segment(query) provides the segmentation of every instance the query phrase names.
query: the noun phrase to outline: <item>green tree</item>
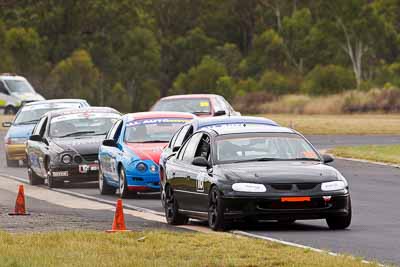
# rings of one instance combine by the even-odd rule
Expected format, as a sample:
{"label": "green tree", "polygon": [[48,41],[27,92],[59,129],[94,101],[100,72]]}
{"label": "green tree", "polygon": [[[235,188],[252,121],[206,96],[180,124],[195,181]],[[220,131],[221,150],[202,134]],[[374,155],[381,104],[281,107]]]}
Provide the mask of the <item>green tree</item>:
{"label": "green tree", "polygon": [[38,34],[34,29],[30,28],[27,29],[19,27],[17,28],[12,28],[7,31],[5,35],[5,48],[10,54],[14,71],[21,74],[25,75],[32,74],[36,68],[43,64],[42,55],[42,49],[41,42],[40,38]]}
{"label": "green tree", "polygon": [[213,92],[217,88],[217,84],[218,80],[222,77],[227,76],[227,71],[225,66],[220,62],[209,56],[205,56],[199,65],[191,68],[188,73],[184,73],[180,74],[174,82],[173,87],[173,92],[182,94],[187,93],[209,93]]}
{"label": "green tree", "polygon": [[314,69],[307,74],[303,83],[302,87],[302,91],[308,94],[317,95],[323,95],[336,93],[341,92],[345,90],[352,89],[356,86],[356,83],[354,77],[351,72],[347,69],[343,67],[335,65],[329,65],[325,66],[317,65]]}
{"label": "green tree", "polygon": [[47,91],[44,92],[47,98],[61,98],[66,97],[87,99],[91,104],[95,105],[99,103],[99,92],[100,72],[93,63],[90,54],[84,50],[78,50],[73,52],[71,56],[66,59],[59,62],[51,72],[47,80]]}

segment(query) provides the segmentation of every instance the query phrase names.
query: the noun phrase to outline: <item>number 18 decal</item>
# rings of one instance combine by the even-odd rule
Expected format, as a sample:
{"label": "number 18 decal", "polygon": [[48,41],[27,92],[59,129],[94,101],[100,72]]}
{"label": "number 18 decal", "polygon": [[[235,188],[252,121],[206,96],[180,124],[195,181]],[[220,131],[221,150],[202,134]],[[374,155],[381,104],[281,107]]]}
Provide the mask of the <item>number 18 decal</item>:
{"label": "number 18 decal", "polygon": [[206,175],[202,173],[199,173],[197,176],[196,181],[197,187],[197,191],[200,192],[204,192],[204,182],[206,178]]}

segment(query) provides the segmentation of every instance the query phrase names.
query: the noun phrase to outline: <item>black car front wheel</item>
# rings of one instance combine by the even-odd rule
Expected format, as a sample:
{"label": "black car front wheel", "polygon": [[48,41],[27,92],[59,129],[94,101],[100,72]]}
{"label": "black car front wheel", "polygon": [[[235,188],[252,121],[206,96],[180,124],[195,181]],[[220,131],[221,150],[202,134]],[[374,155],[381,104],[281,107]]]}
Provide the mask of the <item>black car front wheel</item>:
{"label": "black car front wheel", "polygon": [[352,212],[351,201],[349,201],[349,205],[348,214],[345,216],[333,216],[326,218],[326,221],[330,229],[335,230],[339,230],[348,228],[350,226],[352,217]]}
{"label": "black car front wheel", "polygon": [[121,166],[119,172],[119,194],[121,198],[127,198],[133,196],[134,196],[138,193],[134,192],[130,192],[128,189],[127,181],[126,177],[126,173],[124,167]]}
{"label": "black car front wheel", "polygon": [[117,189],[111,186],[105,181],[104,176],[100,167],[99,172],[99,188],[100,194],[105,195],[111,195],[115,194],[116,190]]}
{"label": "black car front wheel", "polygon": [[31,168],[28,164],[28,174],[29,184],[32,185],[39,185],[44,184],[44,179],[43,179],[36,174]]}
{"label": "black car front wheel", "polygon": [[224,218],[224,209],[221,197],[221,194],[217,187],[213,187],[210,192],[209,197],[208,220],[209,226],[212,230],[217,231],[222,231],[226,229],[226,222]]}
{"label": "black car front wheel", "polygon": [[47,175],[47,183],[49,188],[58,188],[63,186],[64,182],[63,180],[56,180],[53,176],[50,170],[49,172],[48,170]]}
{"label": "black car front wheel", "polygon": [[169,186],[166,186],[165,191],[164,206],[166,219],[168,224],[174,225],[178,225],[187,224],[189,218],[179,213],[178,207],[178,203],[174,195],[173,189]]}

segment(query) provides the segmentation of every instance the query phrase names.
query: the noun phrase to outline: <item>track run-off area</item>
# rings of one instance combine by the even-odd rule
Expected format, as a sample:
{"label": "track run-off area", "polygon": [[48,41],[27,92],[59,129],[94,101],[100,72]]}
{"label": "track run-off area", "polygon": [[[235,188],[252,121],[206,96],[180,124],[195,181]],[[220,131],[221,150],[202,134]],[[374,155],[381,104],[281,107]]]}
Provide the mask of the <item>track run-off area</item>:
{"label": "track run-off area", "polygon": [[[400,202],[400,168],[346,160],[336,159],[331,165],[338,169],[348,180],[352,197],[353,213],[353,219],[350,228],[346,230],[335,231],[329,230],[324,220],[298,221],[292,225],[283,225],[272,222],[265,222],[255,225],[240,225],[235,229],[253,236],[271,238],[329,251],[363,257],[368,260],[374,260],[384,263],[400,265],[400,210],[397,206]],[[53,190],[47,199],[43,192],[49,191],[44,185],[34,190],[26,190],[28,196],[53,203],[53,207],[62,206],[66,207],[68,203],[63,203],[63,195],[71,194],[76,198],[81,198],[78,205],[83,209],[104,209],[110,211],[110,206],[116,202],[117,196],[101,196],[95,183],[84,183],[80,184],[66,184],[64,188]],[[385,144],[400,144],[400,136],[308,136],[309,140],[319,149],[325,149],[340,145]],[[144,219],[163,222],[163,209],[160,201],[159,194],[142,194],[135,198],[129,199],[124,199],[125,212],[133,216],[140,216]],[[27,172],[25,167],[15,168],[6,167],[3,142],[4,138],[4,132],[0,132],[1,141],[0,146],[0,179],[4,180],[0,184],[12,186],[13,185],[8,178],[14,177],[27,182]],[[197,221],[187,228],[209,232],[208,228]],[[12,191],[16,188],[1,188]],[[99,205],[93,205],[94,201]]]}

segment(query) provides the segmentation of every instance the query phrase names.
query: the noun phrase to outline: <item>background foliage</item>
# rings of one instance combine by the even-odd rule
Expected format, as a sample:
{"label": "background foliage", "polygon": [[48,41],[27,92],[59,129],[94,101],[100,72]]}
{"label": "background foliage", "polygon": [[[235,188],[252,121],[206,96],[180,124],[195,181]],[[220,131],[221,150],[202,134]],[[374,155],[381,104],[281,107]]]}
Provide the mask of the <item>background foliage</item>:
{"label": "background foliage", "polygon": [[2,0],[0,4],[0,72],[15,72],[27,77],[44,97],[85,97],[94,105],[110,105],[125,111],[146,110],[158,97],[176,93],[219,93],[231,100],[243,97],[268,100],[272,96],[303,93],[313,95],[327,95],[356,88],[360,90],[375,87],[400,87],[400,1],[394,0],[228,0],[120,0],[116,1],[98,0],[49,0],[45,1],[25,0]]}

